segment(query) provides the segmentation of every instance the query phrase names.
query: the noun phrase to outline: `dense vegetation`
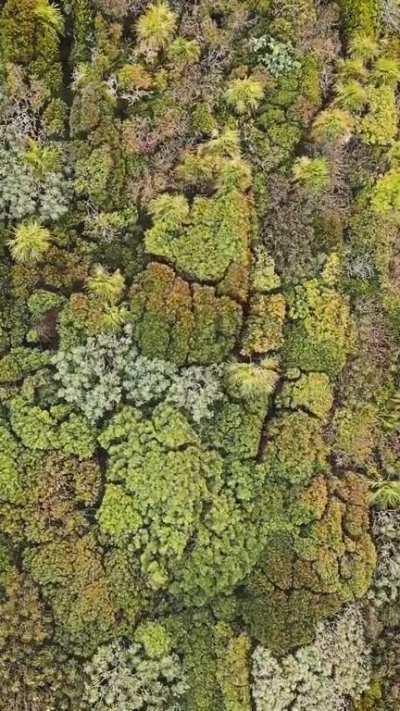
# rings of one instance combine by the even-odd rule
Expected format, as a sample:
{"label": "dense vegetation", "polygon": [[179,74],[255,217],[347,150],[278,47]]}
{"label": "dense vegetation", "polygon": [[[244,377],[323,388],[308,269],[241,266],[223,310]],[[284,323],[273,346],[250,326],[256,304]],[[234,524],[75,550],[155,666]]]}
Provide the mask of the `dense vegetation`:
{"label": "dense vegetation", "polygon": [[288,711],[393,711],[400,707],[400,336],[400,138],[399,134],[400,2],[388,0],[0,0],[0,709],[6,711]]}

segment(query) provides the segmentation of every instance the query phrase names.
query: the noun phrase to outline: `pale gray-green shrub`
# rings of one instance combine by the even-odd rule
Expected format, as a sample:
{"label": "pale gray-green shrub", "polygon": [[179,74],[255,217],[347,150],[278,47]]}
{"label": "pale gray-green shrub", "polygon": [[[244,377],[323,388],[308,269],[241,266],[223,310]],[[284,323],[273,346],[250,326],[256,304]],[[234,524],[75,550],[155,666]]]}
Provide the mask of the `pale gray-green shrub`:
{"label": "pale gray-green shrub", "polygon": [[195,422],[212,417],[215,404],[223,397],[221,382],[222,370],[220,366],[197,367],[193,366],[179,369],[171,363],[158,359],[152,360],[140,355],[133,341],[130,329],[126,327],[124,335],[120,336],[105,334],[88,338],[85,344],[59,351],[53,358],[53,363],[56,367],[54,377],[61,384],[58,393],[59,397],[82,411],[91,423],[95,423],[107,413],[113,411],[122,400],[134,403],[138,408],[164,400],[183,410]]}
{"label": "pale gray-green shrub", "polygon": [[87,677],[85,688],[85,700],[92,711],[178,711],[183,708],[179,701],[187,690],[179,658],[172,652],[157,658],[150,658],[142,644],[133,643],[126,645],[120,640],[107,645],[100,647],[85,669]]}
{"label": "pale gray-green shrub", "polygon": [[253,655],[253,695],[256,711],[341,711],[347,708],[348,697],[357,698],[368,688],[371,670],[370,652],[365,641],[362,615],[358,607],[354,605],[349,607],[333,622],[324,622],[319,626],[314,643],[278,660],[265,648],[258,646]]}

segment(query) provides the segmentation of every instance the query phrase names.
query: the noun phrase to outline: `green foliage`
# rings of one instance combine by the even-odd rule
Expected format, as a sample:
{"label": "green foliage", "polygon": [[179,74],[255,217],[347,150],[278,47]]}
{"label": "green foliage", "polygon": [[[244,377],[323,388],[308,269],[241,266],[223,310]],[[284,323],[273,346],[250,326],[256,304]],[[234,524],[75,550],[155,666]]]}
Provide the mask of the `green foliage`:
{"label": "green foliage", "polygon": [[297,367],[306,371],[326,372],[331,377],[340,373],[353,346],[353,340],[349,304],[334,288],[315,279],[305,282],[301,287],[295,287],[289,299],[289,317],[294,323],[290,330],[284,347],[286,362],[289,367]]}
{"label": "green foliage", "polygon": [[51,357],[49,353],[20,346],[13,349],[0,360],[0,383],[10,383],[22,380],[25,376],[49,365]]}
{"label": "green foliage", "polygon": [[[269,709],[397,708],[399,598],[398,511],[399,462],[398,337],[400,278],[397,231],[399,41],[395,0],[341,0],[331,3],[308,0],[201,0],[2,0],[0,14],[0,684],[4,711],[68,711],[148,709],[197,711]],[[362,614],[373,642],[372,675],[360,625]]]}
{"label": "green foliage", "polygon": [[302,412],[285,414],[268,429],[268,442],[264,456],[264,460],[269,468],[271,476],[278,480],[283,480],[292,483],[308,483],[312,477],[326,470],[328,450],[322,438],[321,426],[317,419]]}
{"label": "green foliage", "polygon": [[256,55],[257,61],[265,66],[273,77],[278,77],[282,74],[289,74],[296,71],[301,67],[300,63],[296,58],[293,48],[290,43],[286,44],[270,37],[262,36],[251,40],[251,49]]}
{"label": "green foliage", "polygon": [[[202,498],[205,494],[203,469],[213,463],[195,447],[197,438],[184,419],[171,409],[160,409],[154,412],[152,424],[142,420],[138,411],[124,409],[99,438],[101,445],[108,450],[116,436],[125,436],[122,445],[114,445],[108,476],[111,481],[123,481],[128,493],[119,485],[112,484],[108,487],[99,512],[100,527],[116,541],[132,540],[135,548],[141,552],[141,565],[151,584],[156,587],[164,586],[171,572],[177,566],[196,527]],[[168,430],[158,431],[162,422],[168,423],[171,434],[171,440],[166,439]],[[150,438],[148,446],[140,445],[145,431]],[[133,458],[129,458],[128,452],[137,453]],[[186,447],[176,452],[177,447]]]}
{"label": "green foliage", "polygon": [[400,507],[400,481],[383,481],[375,482],[372,486],[371,503],[381,509],[396,509]]}
{"label": "green foliage", "polygon": [[302,185],[309,193],[317,195],[322,192],[328,187],[330,181],[328,161],[324,158],[317,158],[311,159],[305,156],[297,159],[293,167],[293,175],[296,181]]}
{"label": "green foliage", "polygon": [[262,84],[258,81],[250,77],[242,79],[233,79],[228,86],[225,95],[225,99],[228,105],[232,107],[237,114],[242,115],[247,115],[255,112],[263,98],[264,94],[264,90]]}
{"label": "green foliage", "polygon": [[353,121],[351,115],[347,112],[340,109],[330,108],[320,113],[315,120],[312,129],[312,135],[316,143],[322,145],[331,145],[347,143],[352,134],[353,126]]}
{"label": "green foliage", "polygon": [[34,405],[22,396],[17,396],[10,401],[10,408],[11,424],[14,431],[26,447],[33,450],[40,450],[61,449],[69,454],[75,454],[82,458],[87,458],[93,455],[96,444],[95,435],[87,420],[79,415],[72,414],[58,426],[55,410],[51,412],[38,406]]}
{"label": "green foliage", "polygon": [[14,259],[18,262],[29,262],[40,261],[48,250],[51,242],[51,235],[48,229],[43,228],[36,220],[21,224],[16,230],[13,238],[9,243],[11,252]]}
{"label": "green foliage", "polygon": [[328,376],[324,373],[309,373],[303,375],[294,381],[285,383],[279,397],[280,404],[291,409],[304,409],[319,418],[325,419],[331,409],[333,402],[333,395]]}
{"label": "green foliage", "polygon": [[170,8],[167,2],[161,1],[151,5],[144,14],[140,16],[136,26],[137,34],[140,42],[140,46],[143,52],[151,54],[165,48],[170,41],[174,33],[176,26],[176,16]]}

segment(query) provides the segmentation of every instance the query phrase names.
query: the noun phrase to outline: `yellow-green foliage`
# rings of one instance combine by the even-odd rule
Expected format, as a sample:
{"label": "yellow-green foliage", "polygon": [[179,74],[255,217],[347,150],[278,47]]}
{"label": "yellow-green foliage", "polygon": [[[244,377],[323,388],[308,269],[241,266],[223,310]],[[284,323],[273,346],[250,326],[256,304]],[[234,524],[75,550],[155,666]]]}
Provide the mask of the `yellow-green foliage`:
{"label": "yellow-green foliage", "polygon": [[6,0],[2,12],[0,31],[0,50],[4,62],[18,63],[29,66],[30,71],[43,79],[49,87],[55,89],[59,87],[61,80],[61,72],[58,64],[59,56],[59,45],[60,37],[64,31],[64,24],[62,15],[59,9],[47,0]]}
{"label": "yellow-green foliage", "polygon": [[311,159],[305,156],[298,159],[295,163],[293,169],[293,175],[296,181],[303,186],[306,190],[312,194],[318,194],[324,191],[329,184],[329,166],[327,160],[324,158],[317,158]]}
{"label": "yellow-green foliage", "polygon": [[150,419],[143,418],[137,409],[125,408],[119,413],[100,437],[100,443],[110,454],[106,491],[97,516],[101,529],[114,544],[124,547],[128,545],[138,552],[142,573],[152,589],[168,589],[176,596],[200,605],[220,592],[229,592],[251,569],[262,546],[264,527],[280,525],[280,498],[269,494],[261,510],[261,494],[266,472],[265,467],[254,462],[227,461],[225,470],[223,458],[216,450],[206,450],[185,418],[170,406],[158,406]]}
{"label": "yellow-green foliage", "polygon": [[263,86],[257,80],[250,78],[245,78],[243,79],[235,79],[230,82],[226,91],[225,98],[228,105],[232,107],[236,113],[240,115],[245,114],[250,114],[256,110],[262,99],[264,94]]}
{"label": "yellow-green foliage", "polygon": [[340,5],[344,29],[347,35],[351,37],[351,35],[357,32],[363,32],[369,35],[374,35],[377,23],[379,8],[377,0],[340,0]]}
{"label": "yellow-green foliage", "polygon": [[141,15],[137,23],[136,28],[137,34],[140,41],[140,46],[143,51],[149,53],[156,52],[166,47],[173,35],[176,25],[176,17],[170,8],[167,2],[161,1],[151,4],[147,11]]}
{"label": "yellow-green foliage", "polygon": [[340,373],[353,346],[353,340],[350,316],[350,310],[348,301],[340,295],[336,289],[317,279],[313,279],[294,289],[289,301],[289,317],[294,322],[289,331],[285,346],[285,356],[287,364],[291,367],[298,367],[303,370],[325,372],[330,376],[334,376]]}
{"label": "yellow-green foliage", "polygon": [[282,480],[291,483],[307,483],[311,478],[327,469],[328,446],[323,442],[321,423],[315,418],[303,412],[297,412],[284,415],[276,419],[267,431],[268,439],[263,459],[269,471],[269,476],[278,481]]}
{"label": "yellow-green foliage", "polygon": [[371,87],[367,89],[367,101],[368,113],[360,120],[360,133],[362,138],[366,143],[374,145],[387,145],[391,143],[396,136],[398,131],[398,120],[396,108],[396,94],[391,86],[382,85],[377,87]]}
{"label": "yellow-green foliage", "polygon": [[18,262],[32,262],[41,260],[50,247],[51,241],[51,235],[48,229],[42,226],[36,221],[29,222],[20,224],[16,229],[13,237],[9,243],[10,248],[13,258]]}
{"label": "yellow-green foliage", "polygon": [[286,382],[280,394],[279,400],[283,406],[293,409],[304,409],[316,416],[323,419],[328,415],[333,403],[333,395],[328,376],[324,373],[310,373],[304,375],[292,382]]}
{"label": "yellow-green foliage", "polygon": [[354,123],[350,114],[344,110],[333,108],[329,108],[319,114],[315,120],[312,129],[312,136],[316,143],[322,145],[333,145],[346,143],[350,138],[352,134]]}
{"label": "yellow-green foliage", "polygon": [[248,189],[250,178],[249,167],[240,157],[236,132],[227,132],[219,138],[202,147],[195,153],[189,154],[177,172],[183,182],[201,188],[206,186],[216,192],[211,198],[196,196],[191,206],[183,195],[162,195],[150,203],[150,211],[153,217],[153,227],[146,233],[145,242],[146,250],[153,255],[167,259],[179,272],[199,281],[221,281],[231,265],[247,261],[251,226],[251,205],[244,191]]}
{"label": "yellow-green foliage", "polygon": [[376,444],[377,431],[376,408],[372,405],[359,403],[356,407],[345,407],[338,409],[335,415],[334,424],[336,433],[334,447],[338,454],[346,460],[356,466],[367,466]]}
{"label": "yellow-green foliage", "polygon": [[286,312],[286,303],[284,297],[278,293],[273,295],[257,295],[251,298],[250,305],[250,309],[246,324],[246,331],[243,340],[242,355],[250,355],[265,354],[271,351],[279,350],[283,344],[283,328]]}
{"label": "yellow-green foliage", "polygon": [[372,209],[378,214],[386,216],[393,217],[397,222],[400,214],[400,172],[396,169],[392,169],[377,181],[372,191],[371,202]]}
{"label": "yellow-green foliage", "polygon": [[235,637],[228,625],[221,623],[216,625],[215,632],[217,656],[218,657],[217,678],[222,691],[223,701],[223,708],[227,711],[250,711],[251,707],[249,669],[250,639],[244,634]]}

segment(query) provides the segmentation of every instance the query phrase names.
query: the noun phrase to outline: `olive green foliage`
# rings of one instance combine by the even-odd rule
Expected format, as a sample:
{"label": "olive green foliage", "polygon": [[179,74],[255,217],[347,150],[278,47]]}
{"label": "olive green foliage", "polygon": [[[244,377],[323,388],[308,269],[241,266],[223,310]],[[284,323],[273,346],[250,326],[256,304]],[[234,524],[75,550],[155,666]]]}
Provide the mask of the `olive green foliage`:
{"label": "olive green foliage", "polygon": [[159,358],[174,362],[179,366],[189,363],[206,364],[223,361],[234,347],[241,325],[242,310],[239,304],[227,296],[218,296],[212,287],[195,285],[191,288],[187,281],[175,275],[173,270],[162,264],[152,263],[141,276],[139,282],[134,286],[131,306],[134,337],[143,355],[149,358]]}

